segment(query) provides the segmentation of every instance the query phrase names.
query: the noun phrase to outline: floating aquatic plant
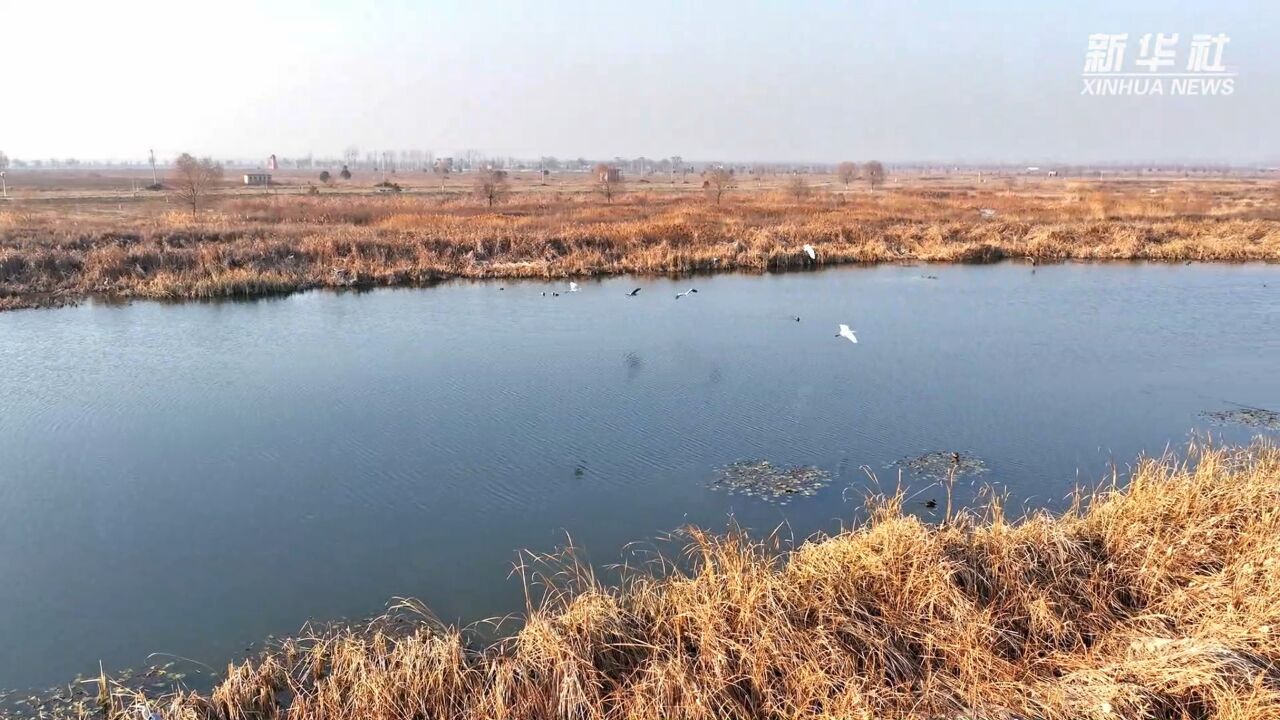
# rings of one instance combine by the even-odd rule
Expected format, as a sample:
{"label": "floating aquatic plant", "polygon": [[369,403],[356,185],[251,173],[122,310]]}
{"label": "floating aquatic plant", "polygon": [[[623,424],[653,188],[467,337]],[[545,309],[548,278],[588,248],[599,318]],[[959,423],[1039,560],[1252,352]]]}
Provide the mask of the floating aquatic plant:
{"label": "floating aquatic plant", "polygon": [[988,472],[989,468],[983,459],[973,454],[950,451],[936,451],[913,457],[905,457],[890,464],[890,468],[899,468],[920,478],[936,481]]}
{"label": "floating aquatic plant", "polygon": [[766,460],[745,460],[732,463],[720,469],[714,486],[736,493],[785,504],[792,497],[813,495],[830,481],[831,474],[812,466],[776,466]]}
{"label": "floating aquatic plant", "polygon": [[1201,414],[1211,422],[1218,425],[1241,425],[1249,427],[1273,430],[1280,430],[1280,413],[1260,408],[1248,407],[1240,407],[1235,409],[1215,411],[1207,411]]}

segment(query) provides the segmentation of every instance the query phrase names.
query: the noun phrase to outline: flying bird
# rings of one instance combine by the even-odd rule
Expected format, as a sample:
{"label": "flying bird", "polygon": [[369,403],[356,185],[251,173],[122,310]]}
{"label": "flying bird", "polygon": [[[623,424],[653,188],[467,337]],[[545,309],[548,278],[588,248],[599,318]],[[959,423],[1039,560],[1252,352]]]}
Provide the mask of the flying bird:
{"label": "flying bird", "polygon": [[691,288],[685,292],[677,293],[675,297],[678,299],[691,293],[698,293],[697,289]]}
{"label": "flying bird", "polygon": [[804,252],[808,255],[808,257],[812,260],[816,259],[816,253],[814,248],[809,244],[805,244],[803,247]]}
{"label": "flying bird", "polygon": [[845,337],[853,343],[856,344],[858,341],[854,332],[847,324],[840,324],[840,330],[836,337]]}
{"label": "flying bird", "polygon": [[569,292],[579,292],[579,287],[576,282],[570,281],[569,286]]}
{"label": "flying bird", "polygon": [[629,293],[627,293],[627,296],[633,297],[638,295],[638,293],[643,289],[638,287]]}

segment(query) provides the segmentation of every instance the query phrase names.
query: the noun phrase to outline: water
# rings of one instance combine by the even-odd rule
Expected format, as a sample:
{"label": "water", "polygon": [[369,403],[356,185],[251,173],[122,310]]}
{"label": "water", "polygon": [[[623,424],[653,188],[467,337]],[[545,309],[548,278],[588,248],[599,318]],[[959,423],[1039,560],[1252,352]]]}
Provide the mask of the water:
{"label": "water", "polygon": [[[1261,266],[1050,266],[1004,266],[846,269],[777,276],[723,276],[678,281],[624,278],[584,283],[581,293],[552,297],[548,283],[493,282],[354,294],[314,293],[247,303],[97,306],[0,314],[0,639],[0,688],[51,685],[98,668],[138,667],[150,652],[176,653],[218,667],[267,635],[293,632],[309,618],[367,617],[396,595],[422,598],[444,619],[468,622],[521,609],[523,592],[509,574],[518,549],[551,550],[570,537],[601,564],[617,560],[627,542],[651,539],[689,522],[724,529],[729,518],[766,531],[785,521],[796,535],[835,528],[854,516],[875,472],[886,489],[897,481],[893,461],[933,450],[973,452],[990,468],[979,481],[997,483],[1020,503],[1054,507],[1076,483],[1097,481],[1115,460],[1122,470],[1140,453],[1181,447],[1196,428],[1230,441],[1247,441],[1257,430],[1211,426],[1198,413],[1246,404],[1280,410],[1280,268]],[[817,466],[833,475],[828,488],[783,507],[711,487],[717,466],[752,458]],[[833,337],[841,321],[859,331],[858,346]],[[919,499],[943,496],[918,481]],[[956,493],[971,498],[976,487],[966,481]],[[675,300],[692,281],[700,293]]]}

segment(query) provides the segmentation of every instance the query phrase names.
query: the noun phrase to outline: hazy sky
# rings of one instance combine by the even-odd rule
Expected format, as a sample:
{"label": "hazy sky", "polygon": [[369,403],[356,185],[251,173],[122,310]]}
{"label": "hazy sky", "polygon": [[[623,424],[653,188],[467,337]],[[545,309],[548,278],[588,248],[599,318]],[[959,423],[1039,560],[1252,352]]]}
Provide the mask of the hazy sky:
{"label": "hazy sky", "polygon": [[[151,146],[163,157],[184,151],[226,157],[337,155],[349,144],[362,149],[425,149],[448,155],[468,147],[491,155],[588,157],[683,155],[686,159],[759,160],[1013,161],[1200,160],[1280,163],[1280,93],[1280,2],[1223,0],[886,2],[719,1],[393,2],[240,2],[0,0],[0,149],[15,157],[143,158]],[[1089,33],[1180,32],[1184,48],[1192,33],[1227,33],[1224,62],[1239,74],[1231,97],[1082,97],[1080,77]]]}

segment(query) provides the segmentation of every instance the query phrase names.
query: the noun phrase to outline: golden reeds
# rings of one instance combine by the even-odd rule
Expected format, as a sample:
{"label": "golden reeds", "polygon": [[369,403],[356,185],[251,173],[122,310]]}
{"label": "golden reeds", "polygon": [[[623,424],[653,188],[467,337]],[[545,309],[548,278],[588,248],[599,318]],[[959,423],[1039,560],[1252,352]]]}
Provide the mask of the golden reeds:
{"label": "golden reeds", "polygon": [[977,514],[960,513],[932,526],[902,513],[900,497],[872,501],[868,521],[832,537],[813,539],[790,549],[737,532],[719,535],[690,530],[687,564],[664,564],[661,575],[635,573],[619,586],[603,586],[571,555],[545,575],[560,585],[511,638],[474,648],[466,634],[424,620],[413,631],[391,634],[374,627],[323,632],[259,659],[233,666],[213,692],[148,700],[166,718],[231,720],[385,718],[999,718],[1212,718],[1253,720],[1280,716],[1280,449],[1260,442],[1249,448],[1192,447],[1185,463],[1170,458],[1141,462],[1128,485],[1080,498],[1065,515],[1035,514],[1015,522],[1006,519],[997,503]]}
{"label": "golden reeds", "polygon": [[[976,263],[1017,257],[1043,260],[1280,261],[1280,222],[1268,187],[1162,184],[1156,194],[1119,184],[1070,183],[1052,195],[1043,190],[917,189],[854,193],[828,191],[800,200],[765,191],[736,194],[717,205],[696,197],[634,193],[606,205],[591,196],[524,192],[493,211],[456,196],[288,196],[233,199],[198,219],[141,205],[126,210],[85,208],[71,214],[36,204],[0,211],[0,308],[56,302],[96,293],[117,297],[188,298],[256,295],[322,287],[426,284],[443,278],[560,277],[626,273],[683,273],[720,270],[777,271],[811,266],[800,247],[807,243],[819,248],[818,264],[919,261]],[[994,218],[982,218],[978,209],[994,211]]]}

